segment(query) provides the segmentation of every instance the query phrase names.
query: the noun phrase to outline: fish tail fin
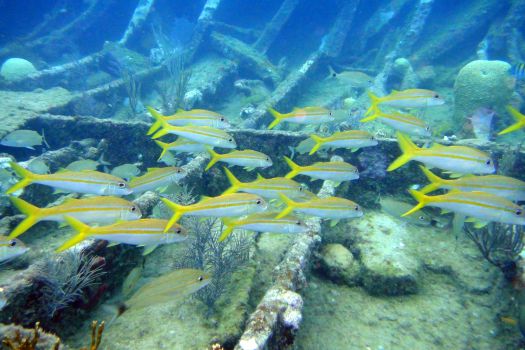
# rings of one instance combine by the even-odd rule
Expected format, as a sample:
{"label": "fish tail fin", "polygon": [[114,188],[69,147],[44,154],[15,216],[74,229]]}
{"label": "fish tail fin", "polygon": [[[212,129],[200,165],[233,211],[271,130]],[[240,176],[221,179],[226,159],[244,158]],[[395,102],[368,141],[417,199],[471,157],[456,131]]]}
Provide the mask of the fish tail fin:
{"label": "fish tail fin", "polygon": [[360,120],[360,122],[364,122],[363,123],[375,120],[376,119],[381,116],[381,112],[378,106],[377,105],[373,105],[368,109],[371,111],[372,115],[366,117]]}
{"label": "fish tail fin", "polygon": [[168,134],[169,132],[167,127],[163,127],[155,133],[152,137],[154,140],[159,138]]}
{"label": "fish tail fin", "polygon": [[378,107],[379,102],[381,101],[379,97],[374,94],[370,91],[368,91],[367,94],[371,101],[371,105],[368,109],[365,114],[365,116],[368,116],[370,114],[375,112],[375,111]]}
{"label": "fish tail fin", "polygon": [[9,238],[15,238],[22,234],[34,225],[38,221],[40,214],[41,209],[25,201],[20,198],[14,197],[9,197],[13,205],[20,211],[27,216],[24,220],[20,222],[16,228],[10,233]]}
{"label": "fish tail fin", "polygon": [[418,191],[414,190],[409,190],[410,194],[418,201],[418,203],[415,207],[400,216],[404,217],[416,212],[426,206],[429,201],[429,197]]}
{"label": "fish tail fin", "polygon": [[151,115],[155,120],[155,121],[149,129],[147,133],[147,135],[151,135],[152,134],[159,129],[166,123],[164,119],[165,117],[153,108],[147,105],[147,109]]}
{"label": "fish tail fin", "polygon": [[300,166],[294,162],[289,158],[285,156],[284,155],[284,159],[285,161],[291,169],[291,170],[287,175],[286,173],[285,178],[287,178],[291,179],[298,175],[301,169],[301,166]]}
{"label": "fish tail fin", "polygon": [[78,220],[70,216],[64,216],[65,221],[66,220],[67,224],[71,226],[77,233],[77,234],[63,244],[58,248],[56,250],[57,253],[68,249],[74,246],[87,238],[91,229],[91,227]]}
{"label": "fish tail fin", "polygon": [[319,136],[312,134],[310,137],[314,140],[315,144],[311,150],[310,149],[309,155],[311,155],[315,153],[322,145],[325,141],[325,139]]}
{"label": "fish tail fin", "polygon": [[423,166],[420,166],[420,167],[424,174],[431,183],[420,190],[420,193],[425,194],[436,190],[440,188],[441,186],[446,180],[443,179],[436,175],[427,168]]}
{"label": "fish tail fin", "polygon": [[275,218],[275,219],[279,219],[289,214],[297,207],[297,203],[281,193],[279,193],[279,195],[280,199],[284,202],[285,206],[285,207]]}
{"label": "fish tail fin", "polygon": [[498,133],[498,135],[503,135],[520,129],[521,128],[525,127],[525,115],[521,114],[518,110],[513,107],[509,105],[506,108],[508,112],[516,121],[516,123],[510,126]]}
{"label": "fish tail fin", "polygon": [[32,183],[37,176],[37,175],[24,168],[15,162],[10,162],[10,165],[17,175],[21,177],[22,179],[6,191],[6,194],[11,194],[19,190],[24,188]]}
{"label": "fish tail fin", "polygon": [[154,140],[157,145],[162,149],[162,151],[158,159],[159,162],[163,156],[168,152],[168,144],[157,140]]}
{"label": "fish tail fin", "polygon": [[169,231],[169,230],[183,215],[187,210],[186,207],[173,202],[165,198],[161,198],[165,205],[171,209],[174,213],[168,222],[164,230],[165,233]]}
{"label": "fish tail fin", "polygon": [[221,154],[219,154],[209,147],[206,147],[207,150],[211,157],[211,158],[208,164],[205,169],[205,171],[209,170],[211,167],[221,159]]}
{"label": "fish tail fin", "polygon": [[229,181],[231,186],[225,191],[222,193],[225,194],[234,193],[238,191],[241,184],[241,183],[228,168],[224,167],[223,168],[227,177]]}
{"label": "fish tail fin", "polygon": [[220,242],[224,241],[233,231],[236,227],[235,221],[230,218],[223,218],[222,221],[225,226],[218,240]]}
{"label": "fish tail fin", "polygon": [[335,72],[335,71],[331,65],[328,65],[329,74],[328,75],[325,79],[326,80],[330,79],[331,78],[335,78],[337,76],[337,72]]}
{"label": "fish tail fin", "polygon": [[283,115],[274,109],[270,107],[268,110],[273,117],[275,118],[273,122],[268,126],[268,129],[272,129],[280,123],[282,119]]}
{"label": "fish tail fin", "polygon": [[397,135],[399,146],[402,152],[402,153],[387,169],[387,171],[392,171],[400,167],[408,162],[412,159],[419,148],[411,141],[409,137],[403,134],[398,132]]}

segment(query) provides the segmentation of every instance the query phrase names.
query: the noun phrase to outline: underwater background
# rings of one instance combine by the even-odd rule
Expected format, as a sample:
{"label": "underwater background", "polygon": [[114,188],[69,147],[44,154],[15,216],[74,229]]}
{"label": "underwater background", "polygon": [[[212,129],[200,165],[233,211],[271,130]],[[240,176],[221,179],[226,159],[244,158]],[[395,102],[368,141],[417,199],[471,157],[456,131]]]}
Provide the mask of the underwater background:
{"label": "underwater background", "polygon": [[132,0],[64,0],[0,1],[0,349],[373,349],[525,349],[525,267],[524,252],[525,152],[523,148],[525,116],[525,0],[279,0]]}

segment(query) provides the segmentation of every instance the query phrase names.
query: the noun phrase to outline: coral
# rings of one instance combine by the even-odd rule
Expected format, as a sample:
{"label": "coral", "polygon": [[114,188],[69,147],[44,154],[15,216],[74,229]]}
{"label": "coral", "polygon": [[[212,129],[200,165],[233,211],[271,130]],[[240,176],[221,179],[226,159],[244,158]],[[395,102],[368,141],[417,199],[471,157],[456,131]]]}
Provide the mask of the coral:
{"label": "coral", "polygon": [[510,66],[508,63],[501,61],[493,61],[477,60],[469,63],[462,68],[456,78],[454,89],[455,106],[454,117],[456,121],[461,122],[478,108],[483,107],[494,109],[500,115],[505,115],[504,108],[508,103],[514,88],[514,81],[508,73]]}
{"label": "coral", "polygon": [[483,228],[477,229],[470,225],[465,225],[465,231],[467,235],[476,245],[486,260],[500,269],[508,280],[512,280],[517,274],[517,262],[520,254],[524,246],[523,237],[524,239],[524,231],[523,226],[515,225],[510,225],[498,223],[490,223]]}
{"label": "coral", "polygon": [[[161,96],[164,114],[172,114],[176,112],[178,108],[183,108],[187,106],[189,102],[186,99],[186,92],[189,81],[192,75],[192,71],[185,68],[185,60],[183,55],[178,55],[170,54],[165,61],[166,68],[168,72],[168,78],[157,85],[157,90]],[[195,101],[192,101],[191,107]]]}
{"label": "coral", "polygon": [[91,328],[91,343],[89,349],[88,347],[84,347],[79,350],[97,350],[99,347],[102,339],[102,335],[105,327],[105,323],[106,322],[102,321],[99,326],[97,321],[92,321]]}
{"label": "coral", "polygon": [[0,69],[0,76],[9,81],[14,81],[19,80],[33,73],[38,72],[31,62],[21,58],[10,58],[3,63]]}
{"label": "coral", "polygon": [[[40,323],[36,322],[35,326],[32,332],[32,335],[23,335],[22,332],[27,333],[28,330],[24,329],[21,330],[17,328],[14,331],[14,336],[10,337],[6,336],[2,341],[3,346],[10,350],[34,350],[43,348],[53,350],[58,350],[60,347],[60,339],[54,336],[46,334],[40,327]],[[46,346],[46,344],[51,343],[52,340],[54,344],[50,347]]]}
{"label": "coral", "polygon": [[97,257],[87,256],[80,252],[74,250],[70,250],[58,256],[44,260],[38,268],[39,274],[37,278],[43,285],[41,289],[42,295],[42,305],[47,308],[47,316],[52,317],[59,311],[68,307],[75,302],[82,298],[87,289],[98,284],[97,280],[105,273],[103,270],[104,262]]}
{"label": "coral", "polygon": [[225,242],[219,242],[218,239],[222,231],[223,226],[218,219],[209,219],[202,221],[194,217],[183,219],[182,225],[192,232],[192,236],[186,250],[183,255],[176,264],[178,268],[192,267],[211,271],[212,275],[212,279],[210,285],[197,293],[196,297],[206,304],[211,312],[215,303],[225,291],[233,273],[249,261],[250,249],[251,240],[246,237],[245,233],[241,232],[234,233]]}

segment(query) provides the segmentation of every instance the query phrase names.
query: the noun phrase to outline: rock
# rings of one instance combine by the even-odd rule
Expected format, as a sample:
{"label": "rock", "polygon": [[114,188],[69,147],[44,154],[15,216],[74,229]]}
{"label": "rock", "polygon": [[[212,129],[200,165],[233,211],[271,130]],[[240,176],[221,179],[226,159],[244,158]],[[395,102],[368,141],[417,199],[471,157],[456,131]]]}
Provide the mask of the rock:
{"label": "rock", "polygon": [[320,261],[322,270],[329,278],[338,283],[345,283],[351,286],[355,285],[357,281],[360,269],[359,263],[354,258],[351,252],[341,244],[335,243],[337,244],[328,244],[322,249]]}
{"label": "rock", "polygon": [[365,289],[372,295],[400,295],[416,293],[418,289],[418,274],[420,267],[420,262],[405,249],[405,242],[412,240],[411,235],[407,230],[407,225],[397,221],[393,218],[383,213],[369,212],[363,219],[350,222],[351,227],[360,237],[355,246],[359,249],[362,266],[360,278]]}
{"label": "rock", "polygon": [[10,58],[3,63],[0,69],[0,76],[1,76],[8,81],[14,81],[19,80],[33,73],[38,72],[31,62],[21,58]]}
{"label": "rock", "polygon": [[508,104],[513,92],[515,83],[508,72],[511,66],[507,63],[502,61],[495,61],[477,60],[469,63],[462,68],[456,78],[454,89],[455,106],[454,117],[456,121],[462,121],[480,107],[490,108],[497,111],[500,116],[506,115],[504,107]]}

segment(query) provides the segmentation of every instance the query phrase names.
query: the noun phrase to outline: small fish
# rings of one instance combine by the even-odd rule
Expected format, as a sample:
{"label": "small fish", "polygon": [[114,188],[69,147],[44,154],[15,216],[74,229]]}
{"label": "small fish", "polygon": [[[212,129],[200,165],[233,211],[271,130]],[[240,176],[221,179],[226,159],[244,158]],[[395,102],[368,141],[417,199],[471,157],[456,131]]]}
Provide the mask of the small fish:
{"label": "small fish", "polygon": [[298,175],[305,175],[314,179],[331,180],[336,182],[349,181],[354,180],[359,178],[359,170],[354,166],[345,162],[317,162],[311,165],[305,166],[300,166],[294,162],[289,158],[285,156],[284,159],[291,169],[291,171],[284,177],[291,179]]}
{"label": "small fish", "polygon": [[398,113],[385,113],[381,111],[377,106],[374,106],[372,115],[364,118],[359,121],[362,122],[368,122],[377,119],[396,130],[412,135],[424,137],[430,137],[431,135],[430,128],[425,122],[418,118],[412,115],[408,114]]}
{"label": "small fish", "polygon": [[457,190],[466,192],[479,191],[489,193],[506,198],[512,201],[525,201],[525,182],[511,177],[499,175],[493,175],[477,176],[469,175],[454,179],[449,180],[441,178],[433,173],[427,167],[419,166],[427,178],[431,183],[419,191],[424,194],[434,191],[438,189]]}
{"label": "small fish", "polygon": [[11,194],[33,183],[50,186],[62,190],[72,192],[102,195],[126,195],[132,192],[126,181],[120,178],[107,174],[95,171],[84,171],[78,172],[68,171],[64,171],[51,174],[38,175],[33,173],[14,162],[10,162],[10,166],[22,179],[5,192]]}
{"label": "small fish", "polygon": [[231,127],[231,126],[224,116],[218,113],[201,109],[195,109],[187,111],[180,109],[178,109],[176,113],[170,116],[166,116],[162,115],[153,108],[148,106],[147,108],[151,115],[155,118],[155,122],[148,131],[146,135],[151,135],[166,123],[173,126],[185,126],[189,125],[213,127],[219,129],[226,129]]}
{"label": "small fish", "polygon": [[204,171],[206,171],[212,167],[216,163],[220,161],[226,163],[230,165],[235,165],[244,167],[249,168],[265,168],[273,165],[272,161],[270,157],[260,152],[255,151],[251,150],[235,150],[226,154],[220,154],[215,152],[211,149],[207,149],[207,150],[211,157],[211,159]]}
{"label": "small fish", "polygon": [[383,97],[379,97],[368,91],[368,95],[371,100],[371,106],[367,111],[365,115],[369,115],[374,112],[374,109],[380,105],[405,108],[419,108],[443,105],[445,102],[438,93],[430,90],[420,89],[406,89],[408,90],[398,91],[394,90],[391,94]]}
{"label": "small fish", "polygon": [[48,174],[50,171],[50,169],[46,162],[40,158],[33,158],[28,161],[27,162],[27,169],[36,174],[40,174],[40,175],[44,174]]}
{"label": "small fish", "polygon": [[210,282],[211,276],[203,271],[194,269],[179,269],[155,278],[141,287],[131,298],[127,300],[121,308],[120,314],[128,309],[138,309],[162,303],[177,301],[207,286]]}
{"label": "small fish", "polygon": [[378,142],[373,135],[366,131],[360,130],[351,130],[345,131],[336,132],[330,136],[324,138],[313,134],[309,137],[314,140],[315,144],[311,150],[310,149],[309,155],[314,154],[318,149],[322,147],[341,148],[346,148],[357,149],[363,147],[376,146]]}
{"label": "small fish", "polygon": [[462,173],[489,174],[495,172],[494,162],[489,155],[474,148],[463,146],[444,146],[439,144],[435,144],[430,148],[420,148],[413,143],[408,136],[398,132],[397,135],[399,146],[403,154],[397,158],[386,170],[392,171],[402,166],[413,159],[422,162],[428,167],[435,167],[457,173]]}
{"label": "small fish", "polygon": [[93,171],[97,169],[100,164],[99,162],[92,160],[88,159],[84,159],[82,160],[78,160],[73,162],[66,166],[65,170],[74,171],[82,171],[89,170]]}
{"label": "small fish", "polygon": [[304,202],[296,202],[281,193],[280,197],[286,206],[275,218],[278,219],[282,218],[294,211],[300,213],[327,219],[341,219],[361,217],[363,213],[360,206],[351,200],[337,197],[317,198]]}
{"label": "small fish", "polygon": [[410,194],[419,202],[416,206],[401,216],[407,216],[417,211],[426,206],[431,206],[440,208],[444,210],[450,211],[483,221],[489,222],[491,221],[517,225],[525,225],[525,210],[507,199],[496,195],[484,192],[470,192],[452,191],[443,195],[427,196],[416,190],[409,190]]}
{"label": "small fish", "polygon": [[243,192],[256,194],[268,199],[279,199],[279,194],[283,193],[295,199],[302,199],[311,197],[308,192],[298,183],[292,180],[281,177],[266,179],[259,176],[256,180],[249,182],[240,182],[229,169],[223,168],[231,185],[223,194],[226,194],[238,192]]}
{"label": "small fish", "polygon": [[26,253],[30,249],[25,246],[23,242],[17,239],[10,238],[0,235],[0,265],[1,265]]}
{"label": "small fish", "polygon": [[173,134],[195,142],[215,147],[230,148],[236,148],[237,146],[233,137],[222,130],[205,126],[195,126],[191,125],[182,127],[168,125],[164,125],[162,129],[158,131],[153,135],[153,140],[168,134]]}
{"label": "small fish", "polygon": [[179,153],[193,153],[206,152],[206,145],[185,139],[186,138],[179,137],[176,141],[169,143],[165,143],[158,140],[154,140],[157,145],[162,149],[161,155],[159,157],[158,161],[169,151],[173,151]]}
{"label": "small fish", "polygon": [[339,73],[335,72],[335,70],[330,66],[328,66],[329,70],[329,76],[326,78],[334,78],[350,86],[357,88],[370,88],[373,84],[373,78],[365,73],[358,71],[343,71]]}
{"label": "small fish", "polygon": [[116,167],[111,170],[110,174],[117,177],[125,179],[129,181],[132,177],[136,177],[140,173],[140,169],[134,164],[124,164]]}
{"label": "small fish", "polygon": [[49,147],[45,141],[44,137],[37,132],[32,130],[17,130],[10,133],[3,138],[0,142],[1,145],[11,147],[27,148],[32,150],[36,149],[32,146],[40,146],[44,143]]}
{"label": "small fish", "polygon": [[388,214],[396,218],[401,219],[409,223],[414,225],[427,227],[431,225],[434,221],[432,217],[422,211],[403,217],[401,217],[402,214],[410,210],[413,206],[410,204],[405,202],[399,201],[393,198],[381,197],[380,202],[381,209]]}
{"label": "small fish", "polygon": [[266,210],[268,205],[263,198],[257,195],[245,193],[234,193],[232,194],[225,194],[215,197],[207,197],[194,204],[185,206],[177,204],[165,198],[160,198],[174,213],[166,226],[165,231],[166,233],[183,215],[200,216],[227,217],[230,216],[241,216]]}
{"label": "small fish", "polygon": [[137,283],[141,277],[142,276],[143,268],[142,263],[141,265],[136,267],[132,269],[124,280],[122,284],[122,286],[121,293],[123,297],[128,297],[132,292],[134,290]]}
{"label": "small fish", "polygon": [[148,168],[146,173],[139,177],[133,177],[129,183],[130,188],[133,190],[133,193],[139,193],[144,192],[150,190],[154,190],[158,188],[163,187],[176,182],[183,177],[188,173],[182,168],[178,167],[166,167],[162,168]]}
{"label": "small fish", "polygon": [[165,233],[164,230],[168,222],[167,220],[157,219],[143,219],[132,221],[122,221],[107,226],[91,227],[72,217],[66,215],[64,220],[78,233],[58,248],[55,252],[61,252],[72,247],[86,239],[95,239],[106,240],[113,243],[120,243],[143,246],[147,248],[154,248],[159,245],[181,242],[187,238],[187,231],[181,226],[176,224]]}
{"label": "small fish", "polygon": [[267,213],[260,213],[252,214],[244,218],[234,220],[234,219],[223,218],[222,221],[226,227],[219,238],[219,242],[224,240],[236,229],[241,229],[259,232],[265,232],[289,234],[296,234],[305,233],[309,230],[305,223],[292,214],[279,219],[274,218],[279,213],[271,212]]}
{"label": "small fish", "polygon": [[272,129],[276,126],[281,122],[287,122],[299,124],[316,124],[328,122],[333,121],[334,119],[330,110],[322,107],[306,107],[302,108],[294,108],[291,113],[282,114],[278,112],[272,108],[267,109],[275,119],[268,127],[268,129]]}
{"label": "small fish", "polygon": [[516,109],[510,105],[506,107],[506,108],[509,113],[516,121],[516,123],[510,126],[498,133],[498,135],[503,135],[511,132],[516,131],[525,127],[525,115],[521,113]]}
{"label": "small fish", "polygon": [[59,205],[53,207],[39,208],[17,197],[9,197],[13,205],[20,211],[27,216],[9,235],[10,238],[15,238],[22,234],[38,222],[45,221],[65,222],[64,216],[68,215],[83,222],[90,223],[107,224],[112,223],[118,220],[138,220],[141,216],[141,212],[139,208],[131,202],[117,197],[105,196],[97,196],[80,199],[70,199]]}
{"label": "small fish", "polygon": [[304,154],[309,153],[311,149],[315,146],[315,141],[309,137],[301,141],[295,148],[295,152],[296,150],[298,154]]}
{"label": "small fish", "polygon": [[492,133],[492,122],[495,115],[494,111],[488,108],[482,107],[476,109],[470,118],[471,123],[473,132],[477,139],[484,140],[490,140]]}
{"label": "small fish", "polygon": [[520,80],[525,79],[525,63],[519,63],[514,65],[510,68],[510,69],[509,73],[514,76],[517,80]]}

